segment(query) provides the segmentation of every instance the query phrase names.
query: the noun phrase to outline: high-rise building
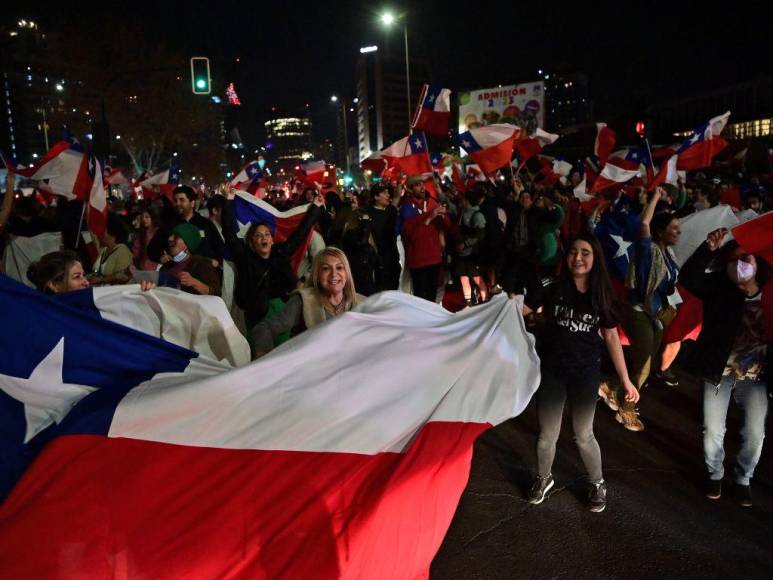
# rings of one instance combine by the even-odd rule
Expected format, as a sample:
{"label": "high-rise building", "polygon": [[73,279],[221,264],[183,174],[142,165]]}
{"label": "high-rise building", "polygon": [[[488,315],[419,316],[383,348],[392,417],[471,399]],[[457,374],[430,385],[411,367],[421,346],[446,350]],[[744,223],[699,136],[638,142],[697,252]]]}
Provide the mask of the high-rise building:
{"label": "high-rise building", "polygon": [[290,115],[278,111],[276,107],[272,109],[272,118],[265,122],[265,127],[267,140],[265,146],[269,159],[277,169],[283,169],[289,172],[297,163],[313,158],[311,139],[311,122],[307,112],[305,111]]}
{"label": "high-rise building", "polygon": [[47,151],[47,145],[51,145],[62,137],[62,126],[88,124],[94,116],[99,102],[95,95],[85,90],[73,72],[63,68],[61,63],[53,63],[49,57],[46,36],[33,21],[21,20],[12,25],[0,28],[0,130],[0,148],[15,157],[18,162],[26,165],[32,163]]}
{"label": "high-rise building", "polygon": [[421,86],[429,80],[429,67],[425,61],[417,59],[410,59],[411,101],[411,110],[409,111],[406,92],[406,71],[404,55],[398,51],[394,54],[387,51],[375,50],[360,55],[357,67],[357,125],[358,141],[357,146],[360,161],[406,135],[409,128],[409,117],[413,112],[417,102]]}
{"label": "high-rise building", "polygon": [[729,139],[768,138],[773,134],[773,77],[761,77],[753,80],[692,95],[670,102],[656,104],[649,108],[648,113],[654,124],[655,138],[659,141],[667,143],[675,137],[685,137],[712,118],[729,110],[732,115],[722,135]]}
{"label": "high-rise building", "polygon": [[540,71],[543,76],[545,87],[545,127],[548,131],[561,132],[571,127],[586,124],[593,121],[593,109],[589,91],[588,77],[584,74],[578,73],[561,74],[552,72]]}

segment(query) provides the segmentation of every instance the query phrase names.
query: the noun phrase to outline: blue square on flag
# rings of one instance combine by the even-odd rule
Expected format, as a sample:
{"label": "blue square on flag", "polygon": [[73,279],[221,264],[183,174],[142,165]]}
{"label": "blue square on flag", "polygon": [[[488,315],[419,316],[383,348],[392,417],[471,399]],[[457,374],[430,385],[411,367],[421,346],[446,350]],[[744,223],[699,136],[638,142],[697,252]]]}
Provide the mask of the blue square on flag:
{"label": "blue square on flag", "polygon": [[412,154],[415,154],[427,152],[428,149],[424,133],[421,131],[414,131],[409,138],[409,144]]}
{"label": "blue square on flag", "polygon": [[463,148],[469,153],[481,150],[482,148],[477,142],[473,136],[468,130],[467,132],[462,133],[455,137],[456,142],[459,146]]}

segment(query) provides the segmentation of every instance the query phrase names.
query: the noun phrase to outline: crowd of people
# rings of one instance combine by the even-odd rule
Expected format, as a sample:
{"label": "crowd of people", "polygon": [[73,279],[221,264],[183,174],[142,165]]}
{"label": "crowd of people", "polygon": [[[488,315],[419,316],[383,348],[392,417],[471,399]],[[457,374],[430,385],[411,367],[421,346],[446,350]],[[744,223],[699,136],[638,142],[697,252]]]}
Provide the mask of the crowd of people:
{"label": "crowd of people", "polygon": [[[536,397],[539,426],[536,478],[528,499],[533,504],[544,502],[554,484],[552,467],[565,404],[569,400],[575,441],[589,478],[589,509],[598,512],[607,506],[600,448],[592,431],[598,395],[614,410],[621,425],[634,433],[645,428],[635,407],[646,384],[677,385],[672,368],[681,340],[664,343],[664,333],[679,313],[678,284],[704,303],[702,332],[679,363],[702,381],[707,498],[719,499],[724,472],[725,421],[731,398],[742,410],[741,446],[734,472],[735,494],[742,506],[752,505],[750,483],[762,449],[768,403],[772,329],[764,327],[763,304],[771,292],[771,266],[763,258],[746,253],[720,229],[713,232],[680,269],[671,249],[680,239],[680,218],[718,204],[733,188],[743,207],[761,214],[772,206],[766,183],[715,170],[692,173],[676,186],[616,190],[589,209],[572,193],[581,175],[562,181],[541,182],[527,173],[511,172],[493,180],[468,182],[462,192],[449,180],[435,180],[440,195],[429,195],[425,176],[409,176],[401,183],[377,183],[368,188],[322,192],[310,187],[271,192],[263,199],[281,211],[309,203],[301,224],[282,242],[271,224],[256,222],[241,239],[235,230],[235,190],[227,184],[209,196],[184,184],[176,187],[170,199],[161,194],[150,200],[111,199],[106,231],[94,256],[78,232],[81,202],[61,200],[48,206],[15,190],[15,176],[9,174],[0,213],[3,246],[16,236],[31,237],[50,231],[62,232],[62,249],[42,256],[27,271],[28,280],[43,292],[57,294],[98,285],[140,283],[144,289],[167,285],[198,295],[231,296],[255,359],[302,331],[351,310],[368,295],[400,288],[451,310],[474,308],[498,294],[524,295],[523,314],[537,337],[543,378]],[[615,274],[610,257],[593,233],[604,212],[622,205],[636,221],[633,249],[622,277]],[[231,288],[224,281],[225,264],[231,264],[236,278]],[[302,263],[295,269],[290,259],[301,248],[306,248]],[[630,343],[624,349],[619,330]]]}

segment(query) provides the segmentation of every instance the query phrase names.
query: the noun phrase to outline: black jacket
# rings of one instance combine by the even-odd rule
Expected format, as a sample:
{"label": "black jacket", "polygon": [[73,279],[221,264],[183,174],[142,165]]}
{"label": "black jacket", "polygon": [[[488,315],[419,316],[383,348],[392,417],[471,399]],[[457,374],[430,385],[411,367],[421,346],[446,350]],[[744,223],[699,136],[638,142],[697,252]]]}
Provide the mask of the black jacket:
{"label": "black jacket", "polygon": [[[709,249],[708,245],[705,241],[685,263],[680,271],[679,282],[703,302],[703,323],[693,356],[688,359],[687,366],[707,382],[717,385],[720,381],[743,318],[746,297],[728,277],[724,270],[709,273],[705,271],[717,253]],[[765,371],[770,370],[771,349],[769,345]]]}
{"label": "black jacket", "polygon": [[275,243],[268,258],[263,258],[252,250],[246,240],[239,240],[233,226],[235,217],[233,201],[227,201],[223,213],[223,231],[227,246],[234,258],[237,273],[234,297],[237,305],[245,311],[245,318],[248,325],[256,324],[265,316],[270,299],[279,298],[286,301],[290,293],[297,287],[297,279],[291,265],[291,257],[303,243],[322,212],[318,205],[310,205],[301,224],[283,243]]}
{"label": "black jacket", "polygon": [[[540,226],[546,216],[547,210],[532,205],[528,210],[524,210],[522,206],[517,202],[509,201],[504,208],[507,216],[507,222],[504,234],[504,243],[508,252],[530,256],[536,259],[539,247],[540,239]],[[526,219],[525,221],[528,235],[526,246],[518,248],[516,242],[516,228],[520,226],[521,213],[526,211]]]}

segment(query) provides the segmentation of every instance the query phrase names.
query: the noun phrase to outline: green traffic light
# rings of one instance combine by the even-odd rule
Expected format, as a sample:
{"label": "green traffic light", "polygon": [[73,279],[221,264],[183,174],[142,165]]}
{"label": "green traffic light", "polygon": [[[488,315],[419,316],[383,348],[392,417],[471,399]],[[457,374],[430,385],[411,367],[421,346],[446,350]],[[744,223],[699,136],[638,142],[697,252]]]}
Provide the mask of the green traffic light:
{"label": "green traffic light", "polygon": [[206,88],[207,85],[206,80],[202,79],[197,79],[196,82],[196,86],[198,89],[202,89]]}

